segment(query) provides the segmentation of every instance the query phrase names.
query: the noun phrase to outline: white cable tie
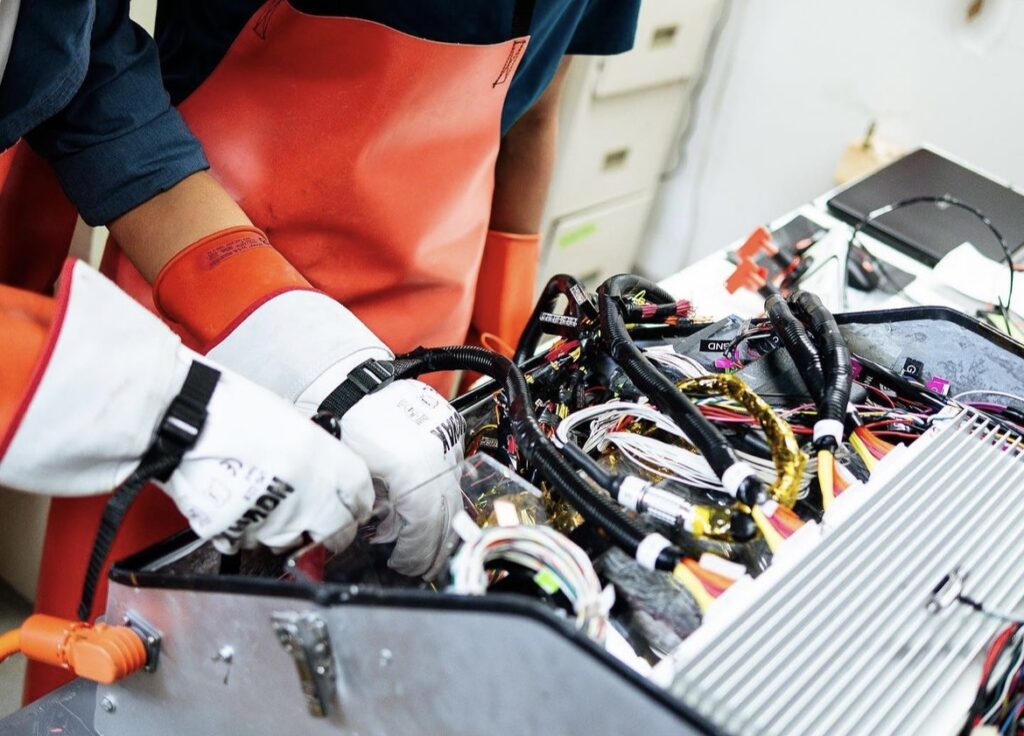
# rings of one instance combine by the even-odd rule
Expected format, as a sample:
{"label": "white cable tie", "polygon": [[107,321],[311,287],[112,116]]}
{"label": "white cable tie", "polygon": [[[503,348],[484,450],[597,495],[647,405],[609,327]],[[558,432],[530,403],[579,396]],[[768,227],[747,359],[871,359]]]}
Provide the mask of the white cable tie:
{"label": "white cable tie", "polygon": [[452,528],[465,543],[472,544],[476,542],[481,538],[482,534],[480,529],[468,514],[464,511],[460,511],[452,520]]}
{"label": "white cable tie", "polygon": [[754,469],[748,464],[742,461],[738,461],[725,470],[721,478],[721,482],[727,493],[734,497],[738,494],[739,488],[748,477],[757,477]]}
{"label": "white cable tie", "polygon": [[638,505],[643,496],[648,484],[647,482],[638,477],[630,475],[624,478],[620,486],[617,499],[620,504],[630,510],[634,511],[638,511]]}
{"label": "white cable tie", "polygon": [[655,570],[658,556],[665,549],[671,546],[671,542],[662,535],[658,533],[654,533],[646,536],[639,544],[636,551],[635,558],[640,565],[645,568],[651,570]]}
{"label": "white cable tie", "polygon": [[816,422],[813,428],[813,441],[817,442],[820,438],[832,436],[836,441],[838,446],[842,444],[842,439],[845,428],[843,422],[831,419],[823,419]]}
{"label": "white cable tie", "polygon": [[773,516],[778,509],[779,505],[776,501],[770,499],[759,505],[765,516],[769,517]]}

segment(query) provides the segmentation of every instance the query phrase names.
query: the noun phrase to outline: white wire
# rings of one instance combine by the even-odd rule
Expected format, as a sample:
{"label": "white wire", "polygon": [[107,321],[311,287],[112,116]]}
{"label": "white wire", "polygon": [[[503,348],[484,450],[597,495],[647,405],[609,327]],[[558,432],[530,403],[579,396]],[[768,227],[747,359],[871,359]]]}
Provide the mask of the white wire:
{"label": "white wire", "polygon": [[451,562],[452,590],[460,594],[481,595],[486,592],[489,580],[486,564],[496,560],[510,561],[535,572],[548,571],[556,577],[562,591],[573,605],[578,627],[597,641],[603,641],[609,608],[612,602],[602,589],[600,581],[587,554],[568,538],[548,527],[523,525],[510,527],[487,527],[480,530],[479,536],[463,544]]}
{"label": "white wire", "polygon": [[955,400],[960,400],[962,397],[970,395],[985,395],[998,396],[1014,400],[1024,404],[1024,397],[1007,392],[989,389],[975,389],[977,390],[972,390],[961,392],[952,397]]}
{"label": "white wire", "polygon": [[[707,490],[724,491],[724,487],[704,457],[681,447],[663,442],[654,438],[629,432],[613,431],[614,426],[625,416],[651,422],[664,431],[689,441],[686,435],[672,420],[649,405],[622,401],[613,401],[574,412],[560,422],[555,436],[564,443],[570,442],[569,432],[589,421],[590,434],[583,446],[584,451],[605,450],[612,445],[632,462],[651,474]],[[738,450],[739,457],[752,466],[760,479],[769,484],[776,480],[776,470],[773,461]],[[816,459],[812,458],[801,482],[799,497],[804,498],[808,492],[810,483],[816,472]]]}
{"label": "white wire", "polygon": [[653,361],[672,368],[686,378],[694,378],[709,374],[707,370],[696,360],[688,356],[681,355],[675,352],[671,345],[662,345],[644,349],[644,354]]}

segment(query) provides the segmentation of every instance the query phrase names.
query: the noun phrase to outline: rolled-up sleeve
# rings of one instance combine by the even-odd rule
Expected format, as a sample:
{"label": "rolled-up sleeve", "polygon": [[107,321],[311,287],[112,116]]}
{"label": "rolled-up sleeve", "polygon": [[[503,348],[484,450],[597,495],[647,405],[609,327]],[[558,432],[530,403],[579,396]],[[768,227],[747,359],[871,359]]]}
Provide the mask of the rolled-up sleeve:
{"label": "rolled-up sleeve", "polygon": [[70,199],[74,202],[85,221],[92,225],[105,224],[194,173],[209,167],[200,145],[171,104],[162,83],[156,46],[147,33],[128,18],[128,0],[96,0],[96,15],[92,30],[88,67],[82,85],[62,110],[24,136],[30,144],[51,163]]}

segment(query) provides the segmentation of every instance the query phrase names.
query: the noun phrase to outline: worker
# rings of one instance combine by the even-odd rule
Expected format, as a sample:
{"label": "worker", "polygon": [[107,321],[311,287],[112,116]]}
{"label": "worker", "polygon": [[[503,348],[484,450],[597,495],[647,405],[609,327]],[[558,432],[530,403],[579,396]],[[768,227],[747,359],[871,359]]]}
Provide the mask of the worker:
{"label": "worker", "polygon": [[260,543],[276,548],[290,547],[306,535],[342,548],[352,540],[357,524],[369,519],[375,496],[366,463],[349,447],[294,411],[284,400],[186,348],[173,332],[89,266],[69,259],[56,299],[0,285],[0,326],[6,347],[0,362],[0,486],[64,497],[104,493],[149,468],[197,534],[227,554]]}
{"label": "worker", "polygon": [[[615,53],[631,46],[639,0],[520,0],[405,3],[246,2],[161,4],[159,12],[168,53],[168,73],[181,69],[170,60],[194,57],[206,65],[183,70],[181,118],[153,91],[154,51],[126,20],[127,1],[96,2],[90,66],[76,92],[37,129],[0,130],[0,146],[23,134],[49,160],[87,223],[107,223],[118,247],[108,247],[102,269],[133,295],[159,312],[191,346],[311,411],[325,402],[343,406],[387,379],[380,361],[418,344],[462,343],[469,331],[494,332],[510,343],[530,308],[538,249],[537,229],[552,169],[558,96],[569,53]],[[437,464],[412,464],[386,431],[388,415],[426,413],[423,397],[399,383],[377,391],[389,400],[372,441],[392,450],[367,460],[367,448],[350,445],[368,461],[370,472],[405,490],[419,483]],[[51,511],[47,550],[59,535],[62,553],[44,554],[43,578],[82,542],[69,539],[100,511],[58,504]],[[402,571],[420,575],[436,565],[437,540],[396,550],[392,563]],[[45,1],[23,5],[19,26],[51,28],[58,20]],[[445,538],[453,503],[433,503],[429,537]],[[10,64],[27,63],[39,76],[38,46],[23,51],[16,36]],[[410,523],[399,516],[384,532],[394,534]],[[316,15],[340,7],[347,17]],[[8,97],[0,86],[0,115]]]}

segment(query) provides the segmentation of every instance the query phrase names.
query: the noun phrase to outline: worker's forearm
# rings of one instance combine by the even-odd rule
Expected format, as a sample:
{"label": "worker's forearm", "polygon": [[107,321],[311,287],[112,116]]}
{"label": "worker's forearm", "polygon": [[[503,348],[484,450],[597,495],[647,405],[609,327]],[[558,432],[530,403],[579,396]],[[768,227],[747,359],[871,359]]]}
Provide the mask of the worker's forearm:
{"label": "worker's forearm", "polygon": [[170,189],[156,196],[108,224],[111,234],[146,279],[152,282],[163,266],[177,253],[208,234],[227,228],[252,224],[244,212],[216,180],[205,171],[189,176]]}
{"label": "worker's forearm", "polygon": [[568,58],[562,63],[550,85],[533,107],[509,130],[502,140],[495,172],[495,190],[492,202],[490,228],[497,231],[525,234],[535,233],[539,230],[554,168],[558,128],[558,113],[561,92],[568,66]]}
{"label": "worker's forearm", "polygon": [[510,130],[503,140],[497,163],[495,185],[490,224],[491,229],[513,233],[536,233],[539,229],[554,166],[557,132],[557,118],[551,117],[536,121],[522,121]]}

